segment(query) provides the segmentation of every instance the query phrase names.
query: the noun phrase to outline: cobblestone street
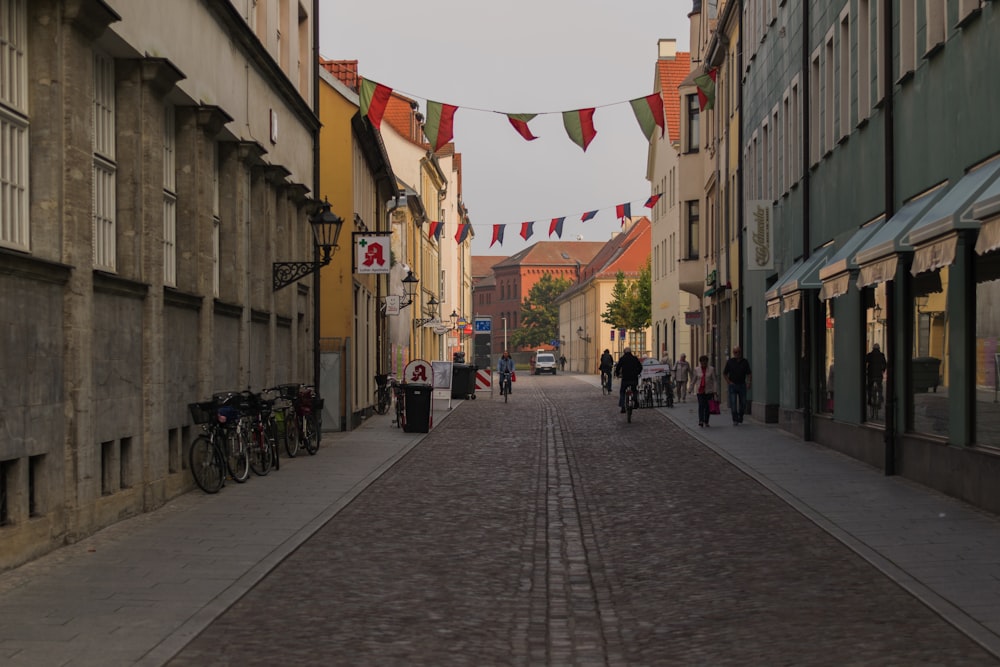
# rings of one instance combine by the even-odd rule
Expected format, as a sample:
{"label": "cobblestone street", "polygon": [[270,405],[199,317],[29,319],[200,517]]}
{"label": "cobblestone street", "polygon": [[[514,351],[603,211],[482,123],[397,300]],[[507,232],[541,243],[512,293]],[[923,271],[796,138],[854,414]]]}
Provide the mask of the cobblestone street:
{"label": "cobblestone street", "polygon": [[171,665],[764,665],[993,665],[997,660],[860,557],[737,468],[655,410],[640,410],[628,425],[613,398],[570,376],[519,378],[509,403],[487,396],[457,404],[454,413],[172,659]]}

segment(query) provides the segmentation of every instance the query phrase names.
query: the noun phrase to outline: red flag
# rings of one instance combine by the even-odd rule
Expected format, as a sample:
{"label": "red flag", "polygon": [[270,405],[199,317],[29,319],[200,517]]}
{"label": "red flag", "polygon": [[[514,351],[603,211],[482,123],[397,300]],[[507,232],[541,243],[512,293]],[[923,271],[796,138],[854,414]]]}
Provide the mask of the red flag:
{"label": "red flag", "polygon": [[616,206],[616,216],[624,221],[625,218],[631,218],[630,203],[624,203]]}
{"label": "red flag", "polygon": [[598,212],[598,210],[594,210],[584,213],[581,217],[581,222],[585,222],[594,218]]}
{"label": "red flag", "polygon": [[648,198],[644,205],[647,208],[652,209],[656,204],[662,195],[660,194],[654,194]]}
{"label": "red flag", "polygon": [[438,151],[453,138],[453,118],[458,107],[428,100],[427,105],[427,118],[424,124],[424,132],[433,147],[433,151]]}
{"label": "red flag", "polygon": [[363,116],[367,116],[369,120],[375,128],[380,128],[380,124],[392,92],[391,88],[366,79],[361,78],[359,93],[360,103],[360,112]]}
{"label": "red flag", "polygon": [[502,246],[505,227],[505,224],[493,224],[493,235],[492,240],[490,246],[491,247],[498,241]]}
{"label": "red flag", "polygon": [[549,237],[551,237],[553,233],[556,233],[557,237],[561,238],[563,226],[564,220],[565,222],[565,217],[558,218],[553,218],[550,223],[549,230]]}
{"label": "red flag", "polygon": [[439,238],[443,224],[439,221],[430,221],[428,228],[428,238],[434,237]]}
{"label": "red flag", "polygon": [[521,231],[520,235],[524,240],[528,240],[533,234],[533,226],[534,222],[533,221],[529,222],[523,222],[521,227]]}
{"label": "red flag", "polygon": [[527,124],[538,114],[507,114],[507,118],[516,131],[526,140],[531,141],[537,139],[531,132]]}
{"label": "red flag", "polygon": [[455,237],[456,242],[460,244],[465,241],[468,236],[470,232],[471,223],[460,223],[457,231]]}

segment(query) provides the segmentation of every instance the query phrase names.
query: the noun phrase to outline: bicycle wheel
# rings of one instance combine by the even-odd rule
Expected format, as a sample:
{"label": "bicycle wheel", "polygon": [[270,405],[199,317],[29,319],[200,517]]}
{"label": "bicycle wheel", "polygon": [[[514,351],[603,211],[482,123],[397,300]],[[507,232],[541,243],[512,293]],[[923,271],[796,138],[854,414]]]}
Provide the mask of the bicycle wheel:
{"label": "bicycle wheel", "polygon": [[625,399],[626,405],[627,422],[631,423],[632,419],[632,415],[634,403],[634,394],[632,390],[627,390]]}
{"label": "bicycle wheel", "polygon": [[319,437],[317,420],[315,412],[302,416],[301,435],[302,442],[307,452],[311,455],[315,455],[319,447]]}
{"label": "bicycle wheel", "polygon": [[255,427],[251,433],[251,437],[249,451],[249,466],[254,473],[259,476],[266,476],[272,468],[273,462],[272,450],[265,437],[263,429],[259,427]]}
{"label": "bicycle wheel", "polygon": [[377,414],[384,415],[388,413],[391,401],[390,400],[391,395],[389,392],[388,388],[383,389],[381,387],[377,392],[377,400],[374,409]]}
{"label": "bicycle wheel", "polygon": [[294,408],[290,408],[285,414],[284,419],[284,437],[285,449],[289,457],[293,458],[296,457],[300,446],[300,438],[298,422],[298,418],[295,413]]}
{"label": "bicycle wheel", "polygon": [[227,429],[225,439],[226,463],[231,477],[238,483],[243,483],[249,478],[250,470],[248,450],[246,443],[239,429],[235,429]]}
{"label": "bicycle wheel", "polygon": [[279,432],[276,420],[272,412],[265,421],[265,435],[268,447],[271,452],[271,456],[273,463],[273,468],[280,471],[280,461],[278,444]]}
{"label": "bicycle wheel", "polygon": [[217,493],[223,486],[225,478],[225,465],[217,449],[208,436],[201,435],[192,442],[189,454],[189,464],[196,484],[205,492],[211,494]]}

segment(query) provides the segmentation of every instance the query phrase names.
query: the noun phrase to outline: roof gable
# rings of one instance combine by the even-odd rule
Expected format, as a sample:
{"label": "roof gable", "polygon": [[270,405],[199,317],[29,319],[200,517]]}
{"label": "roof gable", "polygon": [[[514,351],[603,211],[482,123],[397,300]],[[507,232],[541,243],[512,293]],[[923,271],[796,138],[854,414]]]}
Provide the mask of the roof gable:
{"label": "roof gable", "polygon": [[671,143],[679,142],[680,138],[681,103],[678,89],[691,70],[690,57],[690,52],[677,52],[675,59],[658,59],[657,64],[657,75],[664,104],[668,134]]}

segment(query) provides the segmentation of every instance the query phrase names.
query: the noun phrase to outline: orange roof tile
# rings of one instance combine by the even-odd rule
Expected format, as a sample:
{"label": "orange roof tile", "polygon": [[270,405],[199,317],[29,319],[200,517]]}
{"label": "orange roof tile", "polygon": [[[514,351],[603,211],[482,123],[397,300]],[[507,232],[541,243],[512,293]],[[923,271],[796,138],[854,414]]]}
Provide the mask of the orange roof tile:
{"label": "orange roof tile", "polygon": [[657,64],[657,72],[664,103],[668,134],[671,142],[678,142],[680,138],[679,134],[681,114],[681,106],[678,88],[685,78],[691,71],[690,52],[677,52],[675,59],[658,59]]}
{"label": "orange roof tile", "polygon": [[320,65],[352,90],[357,91],[359,87],[358,76],[358,60],[327,60],[320,58]]}

